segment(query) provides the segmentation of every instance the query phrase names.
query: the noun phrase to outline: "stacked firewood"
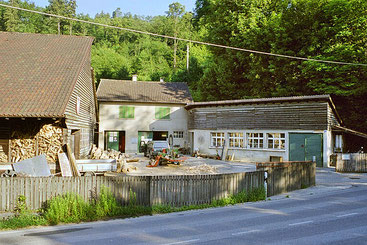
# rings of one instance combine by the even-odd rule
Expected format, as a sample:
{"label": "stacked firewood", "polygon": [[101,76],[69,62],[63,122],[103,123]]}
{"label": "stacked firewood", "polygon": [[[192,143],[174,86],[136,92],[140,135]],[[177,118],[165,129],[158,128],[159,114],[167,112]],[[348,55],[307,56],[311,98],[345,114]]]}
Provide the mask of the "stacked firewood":
{"label": "stacked firewood", "polygon": [[63,145],[62,128],[51,125],[44,125],[38,134],[38,146],[39,154],[45,154],[48,162],[56,162],[58,158],[58,153],[59,153],[63,152],[62,147]]}
{"label": "stacked firewood", "polygon": [[12,162],[16,162],[24,160],[36,156],[36,147],[35,136],[25,135],[23,134],[19,131],[14,131],[12,135],[12,138],[10,142],[11,150],[11,160]]}
{"label": "stacked firewood", "polygon": [[119,152],[120,151],[112,150],[102,150],[101,148],[97,148],[94,144],[91,150],[90,159],[115,159],[121,162],[122,160],[130,157],[128,154]]}
{"label": "stacked firewood", "polygon": [[16,162],[30,158],[31,158],[37,155],[37,147],[38,149],[38,155],[45,154],[48,162],[56,162],[58,153],[62,152],[62,129],[58,127],[48,124],[43,126],[37,134],[32,136],[25,134],[25,135],[18,131],[14,131],[11,138],[11,161]]}
{"label": "stacked firewood", "polygon": [[1,163],[5,163],[8,162],[8,157],[4,152],[0,152],[0,161]]}

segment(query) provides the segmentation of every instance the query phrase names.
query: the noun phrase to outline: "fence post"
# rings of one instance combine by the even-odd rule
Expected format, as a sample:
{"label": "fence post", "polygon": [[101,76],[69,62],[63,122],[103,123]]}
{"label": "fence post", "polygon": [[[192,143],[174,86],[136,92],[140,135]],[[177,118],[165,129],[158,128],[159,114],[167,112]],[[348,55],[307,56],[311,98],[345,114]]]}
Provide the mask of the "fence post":
{"label": "fence post", "polygon": [[267,186],[268,172],[266,171],[264,171],[264,182],[265,196],[265,200],[267,197]]}

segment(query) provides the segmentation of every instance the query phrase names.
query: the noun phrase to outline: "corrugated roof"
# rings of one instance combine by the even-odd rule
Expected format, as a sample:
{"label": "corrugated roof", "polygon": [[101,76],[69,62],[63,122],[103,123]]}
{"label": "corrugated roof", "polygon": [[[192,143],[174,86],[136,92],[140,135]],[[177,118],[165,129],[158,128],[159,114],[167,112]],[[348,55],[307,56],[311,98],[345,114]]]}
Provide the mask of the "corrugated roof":
{"label": "corrugated roof", "polygon": [[99,86],[97,91],[97,95],[98,101],[113,102],[146,102],[165,103],[186,104],[192,102],[192,98],[187,83],[176,82],[172,83],[168,82],[154,82],[134,81],[118,80],[102,79]]}
{"label": "corrugated roof", "polygon": [[52,35],[21,33],[12,33],[0,32],[0,117],[64,117],[65,109],[75,85],[82,67],[90,56],[90,51],[93,40],[91,37],[86,37],[63,35]]}
{"label": "corrugated roof", "polygon": [[313,100],[323,100],[327,101],[331,100],[331,99],[330,95],[312,95],[308,96],[302,96],[282,97],[260,98],[251,99],[233,100],[214,101],[189,103],[185,108],[190,109],[198,107],[214,106],[233,105],[249,104],[264,103],[271,103],[292,102],[302,101]]}

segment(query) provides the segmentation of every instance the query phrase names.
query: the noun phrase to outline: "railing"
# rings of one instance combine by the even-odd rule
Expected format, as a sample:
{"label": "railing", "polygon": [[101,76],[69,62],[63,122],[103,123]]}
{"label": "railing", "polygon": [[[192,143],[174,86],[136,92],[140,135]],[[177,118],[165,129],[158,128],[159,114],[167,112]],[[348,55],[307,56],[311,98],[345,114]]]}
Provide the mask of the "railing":
{"label": "railing", "polygon": [[80,195],[84,200],[88,200],[96,194],[98,194],[102,186],[108,187],[120,203],[124,205],[128,204],[133,192],[136,197],[136,203],[140,205],[153,205],[158,204],[176,206],[210,203],[213,199],[217,200],[239,192],[245,190],[249,190],[264,186],[264,171],[258,171],[254,172],[250,172],[226,174],[206,175],[166,176],[133,176],[111,177],[96,176],[90,177],[64,177],[42,178],[22,178],[18,177],[10,178],[0,178],[0,211],[9,211],[14,209],[18,195],[25,195],[26,201],[30,209],[35,210],[41,208],[43,203],[55,196],[66,193],[74,193]]}

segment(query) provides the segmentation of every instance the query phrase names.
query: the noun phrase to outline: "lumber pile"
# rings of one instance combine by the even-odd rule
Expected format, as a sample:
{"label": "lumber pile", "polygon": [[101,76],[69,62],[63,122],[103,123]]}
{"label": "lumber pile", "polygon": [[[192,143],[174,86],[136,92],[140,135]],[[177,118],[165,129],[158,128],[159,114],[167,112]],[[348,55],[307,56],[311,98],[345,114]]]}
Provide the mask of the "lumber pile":
{"label": "lumber pile", "polygon": [[122,162],[123,159],[126,159],[130,157],[128,154],[119,152],[120,151],[112,150],[103,150],[100,148],[98,148],[94,145],[93,144],[90,155],[90,159],[94,159],[98,160],[103,159],[115,159],[119,162]]}
{"label": "lumber pile", "polygon": [[12,133],[10,142],[11,146],[11,161],[16,162],[31,158],[37,155],[45,154],[48,162],[56,162],[58,153],[62,152],[62,129],[58,127],[51,125],[47,124],[42,127],[36,135],[30,135],[17,130]]}

